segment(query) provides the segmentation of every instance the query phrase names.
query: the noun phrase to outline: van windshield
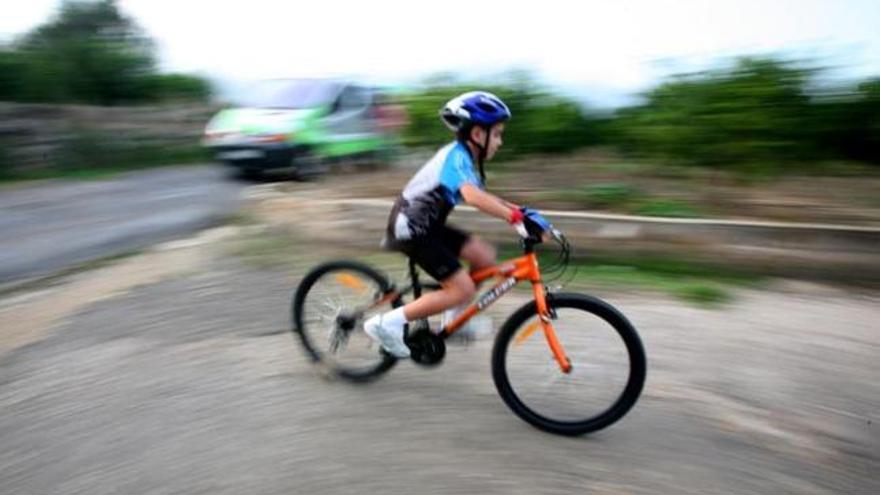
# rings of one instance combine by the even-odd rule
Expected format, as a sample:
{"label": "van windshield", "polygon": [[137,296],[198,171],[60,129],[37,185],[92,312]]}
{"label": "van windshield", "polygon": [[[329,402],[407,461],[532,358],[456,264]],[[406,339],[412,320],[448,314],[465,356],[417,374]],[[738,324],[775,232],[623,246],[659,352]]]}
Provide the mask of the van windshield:
{"label": "van windshield", "polygon": [[337,95],[340,89],[340,85],[331,81],[309,80],[275,80],[258,83],[245,98],[243,103],[247,106],[257,108],[301,109],[317,107],[331,102]]}

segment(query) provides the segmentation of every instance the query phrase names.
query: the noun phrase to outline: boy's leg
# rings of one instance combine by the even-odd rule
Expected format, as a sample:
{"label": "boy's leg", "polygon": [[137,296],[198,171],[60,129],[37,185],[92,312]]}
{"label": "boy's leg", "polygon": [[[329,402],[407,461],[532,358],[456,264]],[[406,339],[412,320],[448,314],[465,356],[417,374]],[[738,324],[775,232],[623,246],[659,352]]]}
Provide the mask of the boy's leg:
{"label": "boy's leg", "polygon": [[[467,262],[472,273],[481,269],[496,265],[496,252],[493,246],[477,236],[449,227],[446,236],[450,249],[455,249],[459,256]],[[466,298],[461,302],[447,309],[443,312],[440,324],[441,328],[450,325],[467,308],[473,296]],[[476,327],[471,324],[476,321],[469,321],[455,333],[456,340],[467,342],[476,338]],[[481,284],[476,284],[474,289],[475,293]]]}
{"label": "boy's leg", "polygon": [[404,315],[408,321],[429,317],[451,307],[470,300],[475,295],[475,286],[467,270],[462,268],[458,270],[451,276],[441,281],[441,290],[426,293],[417,299],[404,306]]}
{"label": "boy's leg", "polygon": [[465,243],[460,252],[460,257],[468,262],[471,271],[476,271],[485,268],[493,266],[497,263],[497,253],[495,247],[475,235],[471,235]]}
{"label": "boy's leg", "polygon": [[374,316],[364,323],[364,330],[372,339],[379,342],[388,352],[399,358],[404,358],[410,356],[410,351],[404,340],[404,325],[408,322],[436,314],[446,309],[470,300],[475,292],[474,284],[467,270],[459,268],[454,274],[441,281],[442,290],[425,293],[417,299],[404,306],[383,314]]}
{"label": "boy's leg", "polygon": [[364,323],[364,329],[369,336],[380,343],[390,353],[398,357],[408,357],[410,352],[404,341],[404,326],[407,322],[433,315],[462,302],[469,300],[475,293],[474,285],[467,270],[463,269],[458,259],[461,247],[467,240],[466,236],[454,234],[458,244],[453,251],[443,237],[411,246],[407,253],[416,263],[441,283],[442,290],[427,293],[416,300],[404,306],[371,318]]}

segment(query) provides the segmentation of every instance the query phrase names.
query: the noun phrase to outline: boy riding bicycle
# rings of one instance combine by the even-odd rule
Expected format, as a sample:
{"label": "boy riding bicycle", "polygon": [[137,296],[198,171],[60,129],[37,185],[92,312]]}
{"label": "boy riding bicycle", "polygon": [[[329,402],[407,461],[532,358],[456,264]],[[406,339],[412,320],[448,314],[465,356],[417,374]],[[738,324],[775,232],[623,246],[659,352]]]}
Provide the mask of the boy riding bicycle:
{"label": "boy riding bicycle", "polygon": [[456,135],[456,140],[440,149],[411,179],[394,205],[390,214],[386,236],[388,247],[401,251],[441,284],[441,290],[427,293],[406,305],[368,319],[364,324],[365,332],[391,354],[399,358],[409,357],[410,350],[404,341],[404,325],[444,311],[444,321],[451,321],[475,295],[476,285],[459,261],[460,257],[467,261],[471,272],[496,264],[496,252],[492,246],[478,237],[447,225],[445,220],[457,204],[464,202],[487,214],[500,218],[521,229],[524,215],[520,207],[485,191],[484,160],[491,160],[501,145],[505,124],[512,116],[508,108],[498,97],[490,93],[477,91],[463,94],[447,102],[440,113],[442,120]]}

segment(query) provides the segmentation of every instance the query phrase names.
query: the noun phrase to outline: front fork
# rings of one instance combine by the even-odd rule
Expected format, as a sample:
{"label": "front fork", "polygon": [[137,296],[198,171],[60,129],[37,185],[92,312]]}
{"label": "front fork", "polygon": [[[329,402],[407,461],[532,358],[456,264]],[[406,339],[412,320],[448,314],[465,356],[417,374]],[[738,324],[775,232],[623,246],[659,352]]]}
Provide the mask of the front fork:
{"label": "front fork", "polygon": [[537,308],[538,317],[548,344],[555,359],[559,366],[561,371],[566,374],[570,373],[572,369],[572,365],[563,348],[561,343],[558,339],[552,323],[557,317],[556,310],[547,303],[552,300],[552,295],[546,290],[541,282],[533,282],[532,285]]}

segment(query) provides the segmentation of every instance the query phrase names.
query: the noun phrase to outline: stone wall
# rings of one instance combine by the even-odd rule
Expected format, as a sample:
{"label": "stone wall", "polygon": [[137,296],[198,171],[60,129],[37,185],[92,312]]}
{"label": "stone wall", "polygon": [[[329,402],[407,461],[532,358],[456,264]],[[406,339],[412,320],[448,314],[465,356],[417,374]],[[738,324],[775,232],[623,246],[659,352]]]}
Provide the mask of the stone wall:
{"label": "stone wall", "polygon": [[72,145],[85,141],[95,143],[107,149],[121,149],[152,146],[173,148],[198,146],[201,134],[207,121],[218,109],[210,106],[189,104],[157,106],[117,107],[103,107],[78,105],[28,104],[0,102],[0,154],[4,163],[0,163],[0,167],[20,171],[58,166],[69,152]]}

